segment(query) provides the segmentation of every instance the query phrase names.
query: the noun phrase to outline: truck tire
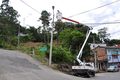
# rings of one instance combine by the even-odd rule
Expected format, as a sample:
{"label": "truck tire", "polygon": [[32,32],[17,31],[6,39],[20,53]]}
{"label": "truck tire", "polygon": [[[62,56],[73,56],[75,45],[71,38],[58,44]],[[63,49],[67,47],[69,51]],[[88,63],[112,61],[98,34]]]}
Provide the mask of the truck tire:
{"label": "truck tire", "polygon": [[88,78],[93,77],[95,76],[95,72],[89,71],[87,71],[87,77],[90,77]]}

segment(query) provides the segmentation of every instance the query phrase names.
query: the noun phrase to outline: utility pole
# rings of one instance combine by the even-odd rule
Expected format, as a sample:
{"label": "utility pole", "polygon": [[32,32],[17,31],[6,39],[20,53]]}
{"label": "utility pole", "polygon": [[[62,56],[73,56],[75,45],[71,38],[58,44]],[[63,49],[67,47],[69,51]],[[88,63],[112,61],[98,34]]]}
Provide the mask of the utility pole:
{"label": "utility pole", "polygon": [[55,6],[52,6],[53,14],[53,19],[52,24],[51,37],[50,48],[49,61],[49,67],[51,65],[52,61],[52,51],[53,39],[53,29],[55,25],[54,20],[54,15],[55,17],[54,12],[54,10]]}
{"label": "utility pole", "polygon": [[[98,54],[94,51],[93,50],[94,56],[95,63],[94,61],[95,65],[95,70],[97,70],[97,57],[96,59],[97,55],[95,54]],[[93,44],[95,44],[95,37],[93,35]]]}
{"label": "utility pole", "polygon": [[19,49],[20,41],[20,24],[18,27],[18,47]]}

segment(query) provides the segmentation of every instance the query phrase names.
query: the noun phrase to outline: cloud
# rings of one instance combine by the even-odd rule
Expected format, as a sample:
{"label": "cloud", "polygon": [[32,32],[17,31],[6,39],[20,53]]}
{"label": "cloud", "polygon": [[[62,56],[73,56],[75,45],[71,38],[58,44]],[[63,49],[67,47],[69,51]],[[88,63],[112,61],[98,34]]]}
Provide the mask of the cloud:
{"label": "cloud", "polygon": [[[113,22],[117,20],[120,20],[119,15],[120,17],[120,4],[119,6],[120,2],[116,2],[118,3],[115,3],[111,5],[105,7],[94,11],[90,13],[89,12],[89,17],[91,17],[94,21],[96,23],[109,22]],[[120,33],[119,30],[120,32],[120,27],[119,26],[120,24],[105,24],[107,25],[102,25],[94,28],[93,32],[97,32],[97,30],[101,28],[106,27],[108,28],[108,33],[111,33],[111,39],[117,38],[115,39],[120,39],[120,35],[119,37]],[[111,2],[112,1],[104,0],[99,0],[101,1],[101,5],[106,4]],[[112,0],[114,1],[116,0]],[[114,36],[113,34],[114,32]]]}

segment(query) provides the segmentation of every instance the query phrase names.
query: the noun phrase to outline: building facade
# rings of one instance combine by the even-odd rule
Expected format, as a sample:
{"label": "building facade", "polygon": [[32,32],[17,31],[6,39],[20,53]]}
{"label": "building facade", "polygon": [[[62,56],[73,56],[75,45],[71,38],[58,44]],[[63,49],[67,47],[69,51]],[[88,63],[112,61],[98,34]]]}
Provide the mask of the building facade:
{"label": "building facade", "polygon": [[120,66],[120,48],[118,47],[107,47],[106,50],[108,63],[108,66],[113,65],[118,65],[120,68],[119,64]]}
{"label": "building facade", "polygon": [[112,65],[116,65],[120,66],[120,48],[119,47],[115,47],[114,45],[114,47],[110,47],[106,46],[107,47],[103,46],[105,47],[101,46],[99,46],[94,49],[93,50],[94,54],[96,54],[95,57],[96,61],[95,59],[96,63],[95,61],[96,68],[100,71],[106,71],[108,67]]}
{"label": "building facade", "polygon": [[105,47],[101,47],[99,46],[94,49],[93,50],[93,51],[95,55],[94,54],[95,60],[95,65],[97,69],[97,70],[101,71],[105,71],[107,67],[107,56],[106,52]]}

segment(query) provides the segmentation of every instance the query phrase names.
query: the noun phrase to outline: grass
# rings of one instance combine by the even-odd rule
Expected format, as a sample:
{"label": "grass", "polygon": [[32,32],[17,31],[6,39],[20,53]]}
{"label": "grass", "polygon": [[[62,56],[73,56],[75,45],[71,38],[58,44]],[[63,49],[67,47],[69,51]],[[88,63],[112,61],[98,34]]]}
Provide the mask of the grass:
{"label": "grass", "polygon": [[[40,43],[28,42],[30,43],[24,43],[19,46],[18,50],[22,51],[22,52],[27,54],[30,55],[30,56],[44,64],[48,64],[48,59],[46,57],[46,53],[42,52],[39,51],[39,47],[41,47],[43,45]],[[33,52],[33,48],[34,50],[34,55]]]}

